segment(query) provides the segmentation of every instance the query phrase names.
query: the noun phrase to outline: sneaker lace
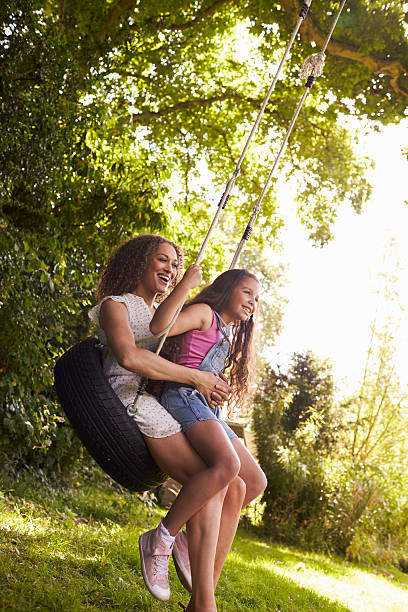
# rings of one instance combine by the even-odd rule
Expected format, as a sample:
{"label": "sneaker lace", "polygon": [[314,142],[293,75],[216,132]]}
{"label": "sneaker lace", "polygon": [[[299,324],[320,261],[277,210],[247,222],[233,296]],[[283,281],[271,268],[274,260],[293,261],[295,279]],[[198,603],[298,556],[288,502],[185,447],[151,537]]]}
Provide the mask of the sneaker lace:
{"label": "sneaker lace", "polygon": [[169,556],[157,555],[156,554],[153,558],[154,565],[153,570],[156,576],[157,575],[167,575],[168,573],[168,566]]}

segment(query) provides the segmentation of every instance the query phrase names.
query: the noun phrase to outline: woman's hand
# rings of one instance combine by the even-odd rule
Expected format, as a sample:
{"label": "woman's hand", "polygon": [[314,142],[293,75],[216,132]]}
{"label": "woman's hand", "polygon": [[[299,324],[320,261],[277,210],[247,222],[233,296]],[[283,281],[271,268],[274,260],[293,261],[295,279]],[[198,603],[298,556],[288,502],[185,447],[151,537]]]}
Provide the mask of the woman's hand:
{"label": "woman's hand", "polygon": [[188,290],[194,289],[200,285],[202,281],[202,270],[201,266],[197,264],[193,264],[187,269],[185,273],[181,282]]}
{"label": "woman's hand", "polygon": [[231,389],[225,376],[222,374],[218,377],[212,373],[198,370],[195,371],[197,377],[194,385],[199,392],[203,394],[211,408],[215,408],[219,404],[224,403],[228,398],[231,392]]}

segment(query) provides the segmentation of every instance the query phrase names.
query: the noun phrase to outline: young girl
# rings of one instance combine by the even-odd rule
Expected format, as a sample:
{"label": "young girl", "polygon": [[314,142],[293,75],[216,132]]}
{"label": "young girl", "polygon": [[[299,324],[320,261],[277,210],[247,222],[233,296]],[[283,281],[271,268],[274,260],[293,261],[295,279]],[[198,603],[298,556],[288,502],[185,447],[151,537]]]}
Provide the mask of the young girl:
{"label": "young girl", "polygon": [[[242,400],[247,391],[254,330],[254,318],[259,298],[259,283],[256,277],[246,270],[234,269],[223,273],[184,307],[170,331],[169,336],[178,336],[167,343],[168,356],[178,364],[218,375],[225,370],[231,368],[229,375],[232,392],[231,400],[235,403]],[[180,424],[193,447],[207,463],[221,469],[224,457],[221,449],[238,437],[220,417],[220,407],[210,406],[203,395],[192,387],[173,383],[166,383],[160,402]],[[170,323],[178,307],[186,297],[189,287],[198,285],[201,279],[201,268],[195,264],[189,268],[183,279],[172,293],[157,310],[150,325],[152,333],[158,333]]]}
{"label": "young girl", "polygon": [[[206,288],[183,309],[170,329],[169,336],[179,336],[167,342],[166,351],[177,363],[194,371],[199,370],[218,375],[222,370],[231,368],[229,372],[233,401],[241,401],[248,387],[255,313],[257,308],[259,289],[259,283],[255,276],[246,270],[231,270],[220,275],[213,284]],[[161,401],[174,418],[179,422],[186,437],[206,465],[203,469],[188,480],[181,491],[190,502],[190,509],[211,498],[235,480],[237,476],[246,484],[242,507],[262,492],[266,485],[265,476],[249,452],[235,434],[221,419],[215,396],[211,395],[207,402],[203,394],[191,386],[174,382],[166,383]],[[187,271],[182,280],[155,312],[150,325],[151,332],[156,335],[168,326],[189,292],[201,282],[201,266],[193,265]],[[155,554],[159,554],[164,537],[160,524],[156,529],[141,535],[140,550],[142,566],[148,566],[154,563]],[[231,531],[230,539],[220,538],[217,545],[217,555],[214,561],[214,587],[217,583],[221,569],[234,537]],[[226,524],[226,515],[222,513],[220,525],[220,535]],[[195,573],[195,562],[190,557],[192,573]],[[238,517],[234,517],[234,530]],[[187,609],[198,610],[198,606]]]}
{"label": "young girl", "polygon": [[[196,370],[206,371],[218,376],[225,368],[229,371],[233,402],[242,401],[248,387],[254,327],[254,317],[258,305],[259,283],[256,277],[246,270],[230,270],[222,274],[185,306],[170,329],[169,336],[178,336],[167,342],[166,353],[179,365]],[[161,397],[162,404],[179,423],[190,444],[205,462],[206,467],[190,478],[182,490],[193,506],[216,495],[239,475],[244,480],[246,493],[243,505],[255,497],[254,490],[260,495],[266,484],[264,474],[234,433],[220,417],[220,411],[214,398],[210,397],[208,402],[202,393],[191,386],[174,382],[167,382]],[[156,311],[150,324],[151,333],[157,335],[168,326],[189,292],[201,282],[201,266],[193,265],[187,271],[182,280]],[[141,567],[153,564],[155,555],[159,555],[164,538],[162,527],[142,534],[140,540]],[[218,549],[219,557],[224,560],[232,543],[232,539],[222,545],[223,553]],[[214,569],[214,585],[216,585],[222,565],[215,560]],[[220,528],[224,525],[221,518]]]}

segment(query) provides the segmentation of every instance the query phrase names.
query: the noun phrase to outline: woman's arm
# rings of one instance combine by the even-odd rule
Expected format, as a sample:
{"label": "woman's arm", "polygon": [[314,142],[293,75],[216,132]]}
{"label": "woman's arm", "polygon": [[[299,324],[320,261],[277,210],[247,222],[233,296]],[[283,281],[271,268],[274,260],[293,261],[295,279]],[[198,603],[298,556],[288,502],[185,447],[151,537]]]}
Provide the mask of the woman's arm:
{"label": "woman's arm", "polygon": [[204,395],[209,403],[219,402],[227,399],[230,391],[228,384],[220,378],[209,372],[204,372],[175,364],[146,349],[137,348],[134,337],[129,325],[128,312],[124,303],[107,300],[101,305],[100,316],[100,325],[105,332],[107,338],[107,342],[119,364],[126,369],[155,380],[162,380],[173,381],[193,386]]}
{"label": "woman's arm", "polygon": [[[201,267],[194,264],[188,268],[183,278],[180,282],[170,294],[159,306],[156,311],[150,324],[150,330],[152,334],[157,335],[169,326],[178,309],[185,301],[190,290],[196,287],[201,283],[202,277]],[[204,304],[195,304],[180,313],[171,328],[168,335],[172,336],[196,329],[200,330],[209,328],[212,323],[212,313],[210,307]]]}

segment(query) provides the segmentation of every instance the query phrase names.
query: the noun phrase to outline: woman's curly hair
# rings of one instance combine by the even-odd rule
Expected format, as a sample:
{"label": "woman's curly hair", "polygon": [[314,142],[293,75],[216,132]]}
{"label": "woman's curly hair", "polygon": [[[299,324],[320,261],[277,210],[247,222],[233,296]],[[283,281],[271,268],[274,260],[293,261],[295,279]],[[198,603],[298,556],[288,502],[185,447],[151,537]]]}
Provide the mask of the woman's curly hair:
{"label": "woman's curly hair", "polygon": [[141,234],[122,243],[113,251],[101,273],[98,284],[96,294],[98,302],[108,295],[121,295],[125,293],[132,293],[135,289],[149,262],[153,254],[157,251],[161,244],[166,243],[170,245],[175,249],[177,256],[177,272],[176,276],[171,283],[171,290],[176,285],[179,280],[184,264],[184,258],[183,253],[180,247],[171,241],[159,235],[151,234]]}
{"label": "woman's curly hair", "polygon": [[[255,321],[252,315],[248,320],[233,322],[231,326],[232,333],[230,354],[226,362],[225,370],[229,372],[229,379],[232,389],[229,405],[233,407],[241,404],[248,393],[255,362],[254,353],[254,343]],[[256,276],[245,269],[232,269],[221,274],[209,285],[204,288],[193,298],[186,303],[184,308],[199,303],[205,303],[218,313],[227,307],[233,290],[243,280],[248,277],[259,282]],[[176,361],[181,348],[182,341],[184,334],[167,339],[164,348],[165,356],[172,361]]]}

